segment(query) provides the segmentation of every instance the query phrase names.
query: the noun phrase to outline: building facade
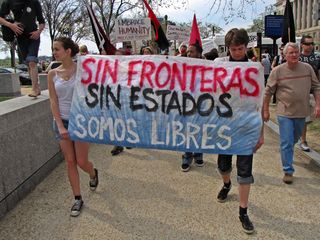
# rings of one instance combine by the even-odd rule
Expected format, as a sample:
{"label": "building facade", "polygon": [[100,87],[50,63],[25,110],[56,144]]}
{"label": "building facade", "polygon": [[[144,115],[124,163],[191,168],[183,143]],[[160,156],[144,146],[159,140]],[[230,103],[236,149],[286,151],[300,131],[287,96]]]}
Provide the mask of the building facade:
{"label": "building facade", "polygon": [[[314,38],[315,46],[316,51],[320,51],[320,27],[318,18],[319,4],[319,0],[291,0],[292,7],[295,21],[296,36],[309,35]],[[286,1],[284,0],[277,0],[276,4],[277,14],[284,14],[285,5]]]}

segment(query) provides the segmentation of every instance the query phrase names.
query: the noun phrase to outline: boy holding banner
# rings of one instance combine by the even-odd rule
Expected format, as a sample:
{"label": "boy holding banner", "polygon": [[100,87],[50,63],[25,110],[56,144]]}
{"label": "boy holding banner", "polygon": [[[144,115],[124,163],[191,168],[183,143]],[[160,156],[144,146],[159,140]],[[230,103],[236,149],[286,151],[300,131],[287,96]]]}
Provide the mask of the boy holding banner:
{"label": "boy holding banner", "polygon": [[[248,216],[247,211],[249,194],[250,190],[250,186],[254,181],[252,174],[252,170],[253,154],[249,155],[237,155],[237,179],[239,186],[239,196],[240,200],[239,213],[239,218],[242,224],[243,229],[246,233],[250,234],[254,232],[254,227]],[[229,48],[230,56],[221,58],[217,58],[213,61],[218,62],[230,61],[239,62],[248,62],[249,60],[246,54],[247,45],[249,41],[248,33],[243,29],[234,28],[227,33],[225,37],[225,45]],[[226,201],[228,194],[231,188],[230,174],[232,170],[232,155],[222,154],[218,154],[218,169],[222,177],[223,183],[224,184],[217,197],[218,201],[222,203]],[[262,128],[260,137],[258,142],[255,148],[255,151],[260,148],[264,141],[263,132],[263,128]]]}

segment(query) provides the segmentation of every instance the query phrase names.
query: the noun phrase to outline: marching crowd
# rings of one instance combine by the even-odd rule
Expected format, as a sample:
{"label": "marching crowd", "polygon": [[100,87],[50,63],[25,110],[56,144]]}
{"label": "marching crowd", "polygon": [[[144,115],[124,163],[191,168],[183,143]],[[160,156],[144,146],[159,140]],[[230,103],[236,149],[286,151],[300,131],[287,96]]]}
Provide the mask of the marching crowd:
{"label": "marching crowd", "polygon": [[[320,60],[313,52],[313,37],[304,35],[301,40],[302,53],[298,44],[290,42],[280,47],[280,55],[272,59],[268,53],[263,54],[263,58],[261,62],[264,67],[265,85],[265,92],[261,116],[264,121],[268,121],[270,117],[269,105],[272,97],[272,103],[276,104],[277,117],[280,131],[280,146],[281,160],[284,174],[283,182],[290,185],[293,181],[294,169],[293,165],[294,145],[300,140],[300,145],[303,151],[310,151],[306,140],[307,125],[311,120],[310,116],[320,118],[320,84],[319,80]],[[59,37],[53,41],[53,54],[55,59],[63,63],[57,68],[52,70],[48,73],[48,86],[52,113],[54,118],[53,129],[66,161],[68,175],[75,201],[71,209],[71,216],[79,216],[83,205],[81,193],[78,166],[89,175],[89,186],[93,192],[99,184],[98,171],[88,159],[89,143],[70,140],[68,129],[68,122],[75,83],[76,64],[73,59],[79,52],[79,47],[74,41],[66,37]],[[2,5],[0,16],[0,24],[8,27],[18,35],[18,44],[24,58],[28,63],[32,84],[32,90],[31,97],[41,95],[37,80],[38,76],[34,69],[36,63],[40,40],[40,34],[44,27],[44,22],[39,1],[32,1],[36,4],[26,8],[22,8],[7,1]],[[251,52],[246,52],[249,39],[247,32],[243,29],[233,28],[225,35],[225,45],[228,49],[230,55],[220,58],[216,49],[202,55],[201,40],[180,45],[177,56],[192,58],[203,58],[217,62],[244,62],[255,61],[256,56]],[[254,227],[248,215],[248,206],[250,187],[254,180],[252,169],[254,155],[236,155],[236,165],[239,196],[239,219],[245,232],[254,233]],[[232,155],[219,154],[217,162],[218,170],[221,175],[222,185],[221,189],[217,195],[217,201],[222,203],[226,201],[232,185],[230,178],[232,167]],[[204,167],[203,153],[185,152],[182,156],[181,168],[182,172],[189,172],[193,162],[198,167]],[[254,150],[255,153],[264,143],[263,125]],[[151,47],[147,46],[142,48],[140,54],[149,55],[157,52]],[[18,22],[11,23],[4,18],[12,10]],[[121,146],[116,146],[111,151],[112,155],[120,154],[125,148]],[[310,94],[314,94],[315,104],[312,115],[310,111]],[[19,24],[25,20],[32,23],[32,27],[26,32],[23,25]],[[88,54],[88,49],[84,46],[80,46],[80,55]],[[115,53],[121,55],[130,53],[131,49],[120,50]],[[37,18],[39,26],[34,23]]]}

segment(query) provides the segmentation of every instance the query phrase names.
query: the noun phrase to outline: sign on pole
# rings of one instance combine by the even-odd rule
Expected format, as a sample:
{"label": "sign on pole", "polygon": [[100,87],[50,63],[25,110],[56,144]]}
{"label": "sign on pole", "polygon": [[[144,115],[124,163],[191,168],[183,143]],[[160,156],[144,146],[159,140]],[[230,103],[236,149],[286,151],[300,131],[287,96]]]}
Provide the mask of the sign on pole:
{"label": "sign on pole", "polygon": [[115,31],[116,41],[119,42],[130,41],[147,40],[151,40],[151,23],[149,18],[144,18],[142,19],[117,19],[115,23]]}
{"label": "sign on pole", "polygon": [[278,38],[282,36],[283,28],[283,15],[269,15],[265,16],[265,36],[271,38]]}

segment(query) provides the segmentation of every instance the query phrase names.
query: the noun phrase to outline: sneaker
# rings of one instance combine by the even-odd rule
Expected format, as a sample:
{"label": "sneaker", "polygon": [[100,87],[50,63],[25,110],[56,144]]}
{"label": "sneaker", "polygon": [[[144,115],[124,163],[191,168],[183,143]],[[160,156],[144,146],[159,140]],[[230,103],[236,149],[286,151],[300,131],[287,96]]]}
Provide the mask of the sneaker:
{"label": "sneaker", "polygon": [[91,191],[95,191],[99,183],[98,174],[98,170],[94,168],[95,173],[95,177],[94,178],[90,178],[89,184],[90,188]]}
{"label": "sneaker", "polygon": [[308,152],[310,152],[310,149],[306,141],[300,143],[300,147],[303,151]]}
{"label": "sneaker", "polygon": [[182,159],[181,170],[184,172],[188,172],[190,170],[190,166],[191,166],[193,160],[192,153],[186,153],[182,155]]}
{"label": "sneaker", "polygon": [[254,227],[247,214],[243,215],[240,215],[239,218],[242,224],[243,230],[244,232],[248,234],[252,234],[254,231]]}
{"label": "sneaker", "polygon": [[222,203],[226,201],[228,194],[231,189],[231,183],[228,189],[225,185],[224,185],[220,191],[217,197],[218,202],[221,202]]}
{"label": "sneaker", "polygon": [[183,163],[181,166],[181,170],[184,172],[188,172],[190,169],[190,164],[188,163]]}
{"label": "sneaker", "polygon": [[195,165],[198,167],[203,167],[204,166],[204,162],[203,159],[195,159]]}
{"label": "sneaker", "polygon": [[73,217],[77,217],[81,212],[81,208],[82,208],[84,202],[82,201],[84,200],[79,199],[81,200],[75,200],[75,202],[72,207],[71,210],[71,214],[69,214]]}
{"label": "sneaker", "polygon": [[114,146],[114,147],[111,151],[112,156],[114,156],[120,154],[122,151],[123,153],[124,148],[121,146]]}
{"label": "sneaker", "polygon": [[287,184],[292,184],[293,180],[293,174],[285,173],[284,177],[283,178],[283,182]]}

